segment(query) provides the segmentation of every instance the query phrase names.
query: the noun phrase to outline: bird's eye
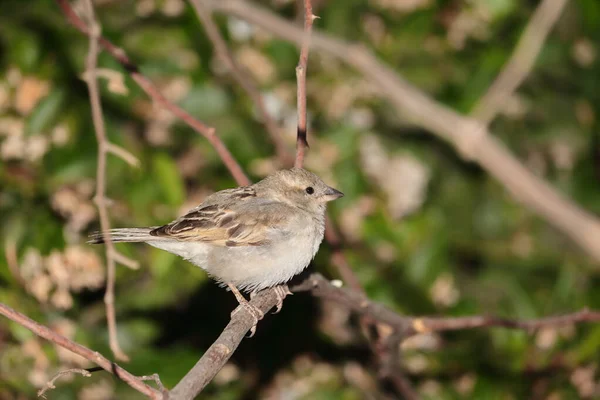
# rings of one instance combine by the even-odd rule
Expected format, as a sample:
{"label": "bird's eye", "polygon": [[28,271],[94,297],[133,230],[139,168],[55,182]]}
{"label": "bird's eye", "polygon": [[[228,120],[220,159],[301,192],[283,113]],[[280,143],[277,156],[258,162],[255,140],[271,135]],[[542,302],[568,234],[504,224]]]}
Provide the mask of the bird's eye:
{"label": "bird's eye", "polygon": [[312,195],[314,192],[314,188],[312,187],[307,187],[305,190],[307,194]]}

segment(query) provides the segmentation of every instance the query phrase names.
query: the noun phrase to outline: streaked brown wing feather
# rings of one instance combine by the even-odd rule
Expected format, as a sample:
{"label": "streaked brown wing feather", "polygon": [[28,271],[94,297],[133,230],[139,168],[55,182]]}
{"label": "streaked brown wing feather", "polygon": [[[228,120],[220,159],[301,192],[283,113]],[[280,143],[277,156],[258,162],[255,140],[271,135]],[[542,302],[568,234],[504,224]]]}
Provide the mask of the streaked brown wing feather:
{"label": "streaked brown wing feather", "polygon": [[218,192],[206,199],[204,203],[171,223],[158,228],[150,232],[151,236],[168,237],[182,241],[196,241],[207,242],[215,245],[232,247],[243,246],[258,246],[268,244],[269,240],[267,236],[269,229],[276,228],[282,220],[280,211],[274,212],[277,207],[270,207],[265,203],[257,203],[254,207],[249,207],[249,200],[257,196],[251,186]]}

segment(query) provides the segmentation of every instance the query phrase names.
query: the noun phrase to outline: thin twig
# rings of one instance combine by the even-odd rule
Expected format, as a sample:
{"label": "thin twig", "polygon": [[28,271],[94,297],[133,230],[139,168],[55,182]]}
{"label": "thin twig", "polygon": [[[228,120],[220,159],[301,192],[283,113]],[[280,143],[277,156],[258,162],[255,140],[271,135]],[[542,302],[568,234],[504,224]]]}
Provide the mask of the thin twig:
{"label": "thin twig", "polygon": [[49,328],[34,321],[4,304],[0,302],[0,314],[6,317],[31,331],[35,334],[92,362],[109,372],[139,392],[152,399],[158,400],[163,398],[162,394],[144,383],[136,377],[113,362],[109,360],[100,354],[57,333]]}
{"label": "thin twig", "polygon": [[319,18],[312,14],[312,5],[311,0],[304,0],[304,27],[300,55],[298,64],[296,68],[297,88],[297,112],[298,116],[296,152],[296,156],[294,166],[297,168],[303,168],[305,153],[308,147],[307,134],[307,117],[306,94],[306,74],[308,58],[311,40],[312,28],[314,19]]}
{"label": "thin twig", "polygon": [[471,115],[487,126],[502,109],[508,99],[527,77],[531,71],[547,37],[560,16],[568,0],[542,0],[531,17],[509,60],[503,67],[501,72],[473,109]]}
{"label": "thin twig", "polygon": [[[312,49],[329,54],[357,69],[364,77],[374,83],[382,96],[386,97],[395,107],[398,113],[405,116],[411,122],[433,133],[454,145],[463,157],[476,162],[501,183],[514,198],[561,230],[597,261],[600,261],[600,221],[590,213],[586,212],[565,196],[554,189],[547,183],[533,174],[510,152],[504,144],[490,134],[486,127],[478,121],[458,114],[449,108],[435,101],[403,79],[392,69],[384,65],[369,51],[361,46],[348,43],[314,31],[311,38]],[[257,25],[279,37],[301,46],[304,38],[304,31],[252,2],[233,0],[221,1],[208,0],[215,11],[232,15]]]}
{"label": "thin twig", "polygon": [[54,383],[57,379],[63,376],[71,374],[80,374],[85,377],[91,377],[91,372],[86,369],[76,368],[73,368],[61,371],[54,375],[54,377],[50,380],[37,392],[37,396],[46,399],[45,393],[50,390],[57,388]]}
{"label": "thin twig", "polygon": [[257,86],[252,77],[248,74],[237,64],[228,48],[228,47],[212,17],[210,9],[206,6],[202,0],[189,0],[203,26],[219,57],[228,69],[235,80],[247,93],[260,113],[262,120],[274,146],[278,158],[283,165],[287,165],[291,160],[290,154],[286,148],[286,146],[277,123],[269,113],[266,107],[262,96]]}
{"label": "thin twig", "polygon": [[109,338],[109,343],[111,350],[117,359],[123,361],[128,361],[129,357],[122,350],[118,341],[114,296],[116,265],[114,257],[115,250],[114,245],[110,239],[110,222],[107,209],[106,190],[106,171],[108,147],[108,140],[106,135],[96,73],[98,50],[98,38],[100,34],[100,26],[96,20],[91,0],[85,0],[86,12],[90,29],[89,40],[89,46],[86,64],[85,81],[88,87],[93,123],[98,146],[98,156],[96,180],[96,190],[94,201],[98,208],[101,230],[107,233],[106,247],[107,281],[104,299],[106,310]]}
{"label": "thin twig", "polygon": [[445,318],[427,317],[411,317],[412,325],[412,330],[416,333],[434,332],[460,330],[488,327],[501,327],[509,329],[517,329],[532,332],[543,328],[558,327],[576,323],[589,322],[600,323],[600,312],[586,309],[569,314],[539,318],[540,319],[522,320],[518,320],[507,318],[488,316],[450,317]]}

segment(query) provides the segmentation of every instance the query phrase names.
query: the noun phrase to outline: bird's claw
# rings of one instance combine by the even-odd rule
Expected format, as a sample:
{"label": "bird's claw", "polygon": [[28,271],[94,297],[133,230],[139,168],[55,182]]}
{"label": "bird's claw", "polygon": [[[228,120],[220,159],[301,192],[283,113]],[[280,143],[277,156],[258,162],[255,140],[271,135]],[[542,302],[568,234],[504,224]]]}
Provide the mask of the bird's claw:
{"label": "bird's claw", "polygon": [[277,297],[277,299],[276,310],[272,314],[276,314],[280,312],[282,308],[283,302],[283,301],[287,295],[292,295],[287,285],[279,285],[274,287],[274,291]]}
{"label": "bird's claw", "polygon": [[250,330],[250,335],[247,337],[249,338],[254,336],[259,319],[260,321],[264,317],[264,313],[257,307],[253,305],[246,301],[247,302],[240,302],[239,306],[235,308],[231,314],[231,318],[238,312],[242,309],[244,309],[250,314],[253,319],[253,324]]}

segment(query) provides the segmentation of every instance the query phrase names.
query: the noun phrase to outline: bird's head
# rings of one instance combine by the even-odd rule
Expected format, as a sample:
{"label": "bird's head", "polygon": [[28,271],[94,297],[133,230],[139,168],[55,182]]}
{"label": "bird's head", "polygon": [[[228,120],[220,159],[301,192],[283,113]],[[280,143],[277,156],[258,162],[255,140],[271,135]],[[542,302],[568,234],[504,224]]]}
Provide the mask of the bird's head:
{"label": "bird's head", "polygon": [[314,211],[324,210],[326,203],[344,196],[343,193],[327,185],[316,175],[304,169],[298,168],[291,168],[293,169],[280,170],[269,176],[259,183],[264,190],[268,191],[270,196],[272,196],[278,200],[303,209]]}

